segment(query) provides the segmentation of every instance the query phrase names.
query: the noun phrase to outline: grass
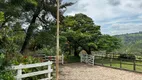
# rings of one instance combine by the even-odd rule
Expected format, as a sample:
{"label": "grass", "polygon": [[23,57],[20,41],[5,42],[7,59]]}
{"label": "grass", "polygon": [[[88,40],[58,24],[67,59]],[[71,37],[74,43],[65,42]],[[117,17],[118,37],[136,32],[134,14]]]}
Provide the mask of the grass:
{"label": "grass", "polygon": [[[122,68],[121,66],[122,69],[130,70],[133,70],[134,69],[133,64],[134,64],[133,61],[122,61],[122,66],[121,64]],[[96,65],[97,64],[103,65],[102,64],[105,66],[110,66],[110,59],[104,58],[102,59],[96,58],[95,61]],[[112,59],[111,62],[111,67],[118,68],[120,68],[120,61],[121,60],[116,59]],[[142,72],[142,62],[138,61],[136,61],[136,71],[141,72]],[[141,65],[141,66],[140,67],[140,65]]]}
{"label": "grass", "polygon": [[70,63],[80,62],[80,58],[75,56],[68,56],[67,58],[67,62]]}

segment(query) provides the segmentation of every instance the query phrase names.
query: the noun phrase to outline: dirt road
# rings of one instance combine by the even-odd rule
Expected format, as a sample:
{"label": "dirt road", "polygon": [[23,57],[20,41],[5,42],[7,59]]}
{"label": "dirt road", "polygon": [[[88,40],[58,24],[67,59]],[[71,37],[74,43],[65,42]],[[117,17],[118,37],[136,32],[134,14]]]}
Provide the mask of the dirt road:
{"label": "dirt road", "polygon": [[71,64],[66,64],[62,66],[60,66],[61,71],[60,74],[60,80],[142,80],[142,74],[132,72],[120,70],[109,68],[98,66],[93,66],[82,63],[73,63]]}

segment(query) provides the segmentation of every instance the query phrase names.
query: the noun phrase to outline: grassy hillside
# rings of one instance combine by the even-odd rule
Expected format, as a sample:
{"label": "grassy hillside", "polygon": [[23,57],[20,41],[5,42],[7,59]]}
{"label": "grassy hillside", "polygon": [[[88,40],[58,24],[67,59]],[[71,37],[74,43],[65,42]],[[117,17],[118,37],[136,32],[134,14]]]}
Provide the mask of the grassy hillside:
{"label": "grassy hillside", "polygon": [[141,54],[142,54],[142,32],[137,32],[139,33],[124,34],[120,35],[115,35],[116,37],[122,40],[122,46],[120,50],[119,48],[119,51],[128,53]]}

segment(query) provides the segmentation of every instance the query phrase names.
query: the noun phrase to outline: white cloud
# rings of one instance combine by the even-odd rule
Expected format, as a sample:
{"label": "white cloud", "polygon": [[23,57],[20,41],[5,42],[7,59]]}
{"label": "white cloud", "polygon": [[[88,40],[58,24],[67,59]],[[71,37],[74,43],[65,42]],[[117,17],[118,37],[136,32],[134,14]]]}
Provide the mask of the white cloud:
{"label": "white cloud", "polygon": [[[118,23],[114,24],[108,26],[110,27],[104,28],[101,30],[106,34],[107,33],[108,34],[115,35],[120,34],[133,33],[137,32],[142,31],[142,23],[136,23],[138,24],[131,23],[119,24],[121,23]],[[109,30],[109,31],[108,32],[108,30]]]}
{"label": "white cloud", "polygon": [[[78,2],[74,5],[75,6],[70,7],[66,13],[66,15],[73,15],[77,13],[83,13],[87,15],[93,19],[95,23],[101,25],[103,33],[108,34],[119,34],[126,33],[137,32],[142,30],[140,23],[142,23],[142,0],[75,0]],[[121,27],[117,28],[117,26],[123,26],[124,28]],[[134,26],[135,27],[130,27],[130,26]],[[125,30],[126,29],[128,30]]]}

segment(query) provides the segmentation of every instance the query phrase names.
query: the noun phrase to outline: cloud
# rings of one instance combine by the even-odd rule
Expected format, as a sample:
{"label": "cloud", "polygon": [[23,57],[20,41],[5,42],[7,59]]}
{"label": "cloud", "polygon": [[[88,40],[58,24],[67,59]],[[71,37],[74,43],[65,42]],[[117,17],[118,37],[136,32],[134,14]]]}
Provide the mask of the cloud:
{"label": "cloud", "polygon": [[134,33],[140,31],[142,31],[142,23],[136,25],[131,23],[126,23],[128,24],[116,24],[110,25],[110,27],[105,29],[105,32],[107,30],[111,30],[107,33],[109,34],[114,35],[121,34],[119,33],[123,34],[130,33]]}
{"label": "cloud", "polygon": [[99,22],[103,25],[101,26],[106,26],[102,28],[101,29],[102,33],[105,34],[115,35],[120,34],[133,33],[137,32],[142,31],[142,20],[141,16],[134,16],[130,18],[122,18],[114,19],[113,21],[113,19],[108,22],[108,21]]}
{"label": "cloud", "polygon": [[[102,26],[101,28],[102,32],[102,33],[106,34],[110,34],[112,35],[116,34],[129,33],[137,32],[142,30],[142,28],[140,28],[142,21],[142,9],[141,11],[142,5],[142,0],[72,0],[73,2],[77,1],[77,3],[71,7],[69,7],[69,8],[65,14],[66,15],[73,15],[79,13],[83,13],[87,15],[93,19],[95,23]],[[123,26],[125,28],[122,28]],[[134,27],[129,27],[132,26]],[[122,27],[120,27],[121,25]]]}
{"label": "cloud", "polygon": [[120,0],[108,0],[108,2],[110,5],[117,6],[121,4]]}

